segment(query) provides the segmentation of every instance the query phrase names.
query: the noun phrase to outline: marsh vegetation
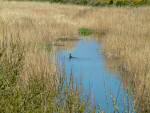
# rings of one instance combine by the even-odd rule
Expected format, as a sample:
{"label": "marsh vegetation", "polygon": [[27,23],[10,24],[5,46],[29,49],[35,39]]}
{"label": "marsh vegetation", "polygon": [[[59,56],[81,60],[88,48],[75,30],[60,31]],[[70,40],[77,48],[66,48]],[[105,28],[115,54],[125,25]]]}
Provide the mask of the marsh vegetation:
{"label": "marsh vegetation", "polygon": [[[92,30],[95,36],[103,45],[104,54],[109,62],[108,63],[113,64],[113,69],[115,68],[119,71],[133,93],[136,111],[141,112],[150,113],[150,81],[150,31],[149,33],[150,25],[150,9],[148,6],[138,7],[95,7],[87,6],[65,5],[34,2],[6,2],[0,1],[0,93],[0,102],[1,100],[0,108],[1,112],[5,113],[14,112],[51,112],[49,113],[58,112],[63,113],[65,112],[72,113],[76,112],[81,113],[89,109],[85,107],[85,101],[79,98],[80,94],[76,89],[72,91],[65,85],[64,89],[60,91],[63,81],[58,72],[56,67],[54,58],[55,54],[51,50],[56,40],[63,39],[67,40],[79,38],[79,29],[84,28]],[[64,90],[67,92],[66,98],[71,100],[64,99],[64,106],[59,105],[56,100]],[[74,46],[71,42],[70,44],[66,44],[69,52]]]}

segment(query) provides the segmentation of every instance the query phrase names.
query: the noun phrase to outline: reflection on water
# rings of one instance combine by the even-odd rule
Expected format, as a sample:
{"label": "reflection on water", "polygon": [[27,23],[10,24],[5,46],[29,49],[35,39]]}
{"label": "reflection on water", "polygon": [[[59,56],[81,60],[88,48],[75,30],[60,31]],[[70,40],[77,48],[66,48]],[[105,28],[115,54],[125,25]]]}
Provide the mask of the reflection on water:
{"label": "reflection on water", "polygon": [[107,113],[111,113],[115,110],[113,109],[119,110],[119,112],[131,112],[133,109],[132,104],[133,100],[131,96],[128,95],[127,91],[123,88],[123,84],[121,80],[120,76],[116,75],[112,73],[106,68],[105,59],[102,53],[102,47],[95,41],[84,40],[80,40],[76,45],[76,47],[71,51],[71,55],[76,58],[69,59],[69,55],[70,53],[64,50],[58,52],[57,57],[58,55],[59,62],[59,66],[65,65],[65,70],[68,77],[73,73],[75,79],[79,84],[82,79],[82,83],[84,91],[84,95],[88,95],[89,89],[92,94],[93,99],[97,106],[100,106]]}

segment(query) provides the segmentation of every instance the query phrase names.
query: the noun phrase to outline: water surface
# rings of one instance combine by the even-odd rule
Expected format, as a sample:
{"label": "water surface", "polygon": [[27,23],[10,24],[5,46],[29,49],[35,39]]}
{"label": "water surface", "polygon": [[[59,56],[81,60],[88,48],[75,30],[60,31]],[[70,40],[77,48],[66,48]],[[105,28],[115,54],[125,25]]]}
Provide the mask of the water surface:
{"label": "water surface", "polygon": [[[68,78],[72,74],[73,74],[76,81],[80,84],[81,79],[82,80],[83,90],[84,88],[84,93],[85,97],[89,92],[89,88],[93,98],[93,102],[97,105],[95,106],[99,106],[107,113],[111,113],[115,110],[114,109],[119,110],[119,112],[132,112],[133,109],[132,104],[132,97],[128,95],[127,91],[123,86],[123,84],[120,76],[111,72],[107,69],[106,64],[105,58],[102,51],[102,46],[98,43],[96,41],[90,40],[83,40],[79,41],[71,52],[63,50],[64,51],[59,51],[58,56],[57,54],[59,61],[59,67],[66,66],[62,68],[66,70],[65,71]],[[69,59],[69,56],[70,52],[72,56],[77,57],[75,58]]]}

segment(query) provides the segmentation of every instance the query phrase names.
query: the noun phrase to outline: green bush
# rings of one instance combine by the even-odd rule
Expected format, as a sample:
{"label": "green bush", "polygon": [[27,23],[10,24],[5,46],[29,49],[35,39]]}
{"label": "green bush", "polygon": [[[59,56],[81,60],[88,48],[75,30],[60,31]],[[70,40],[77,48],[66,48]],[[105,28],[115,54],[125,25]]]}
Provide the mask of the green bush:
{"label": "green bush", "polygon": [[125,1],[117,0],[119,1],[114,2],[116,6],[120,6],[131,5],[131,3],[130,2],[126,0],[127,1],[123,0]]}

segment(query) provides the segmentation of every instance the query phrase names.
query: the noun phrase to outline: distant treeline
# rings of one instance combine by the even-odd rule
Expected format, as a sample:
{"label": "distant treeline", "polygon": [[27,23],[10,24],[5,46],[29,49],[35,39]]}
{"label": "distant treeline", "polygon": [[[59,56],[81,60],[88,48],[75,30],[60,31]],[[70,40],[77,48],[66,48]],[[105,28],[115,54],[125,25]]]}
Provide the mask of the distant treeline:
{"label": "distant treeline", "polygon": [[[132,5],[130,6],[134,5],[132,6],[137,5],[139,5],[150,4],[150,0],[27,0],[30,1],[46,1],[58,3],[69,3],[73,4],[88,5],[98,6],[102,5],[100,6],[111,5],[121,6],[126,5]],[[21,0],[16,0],[19,1],[23,1]]]}

